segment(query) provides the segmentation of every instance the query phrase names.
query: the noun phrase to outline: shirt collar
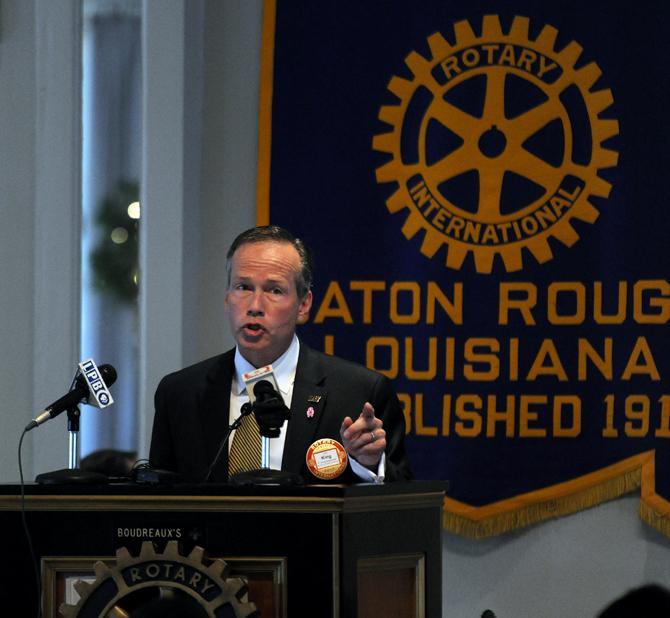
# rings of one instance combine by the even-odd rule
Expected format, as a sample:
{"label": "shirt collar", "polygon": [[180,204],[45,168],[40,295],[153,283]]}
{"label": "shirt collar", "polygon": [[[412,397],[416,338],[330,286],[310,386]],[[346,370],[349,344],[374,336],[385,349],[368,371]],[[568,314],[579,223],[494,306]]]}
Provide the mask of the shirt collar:
{"label": "shirt collar", "polygon": [[[280,391],[282,395],[287,396],[291,389],[295,379],[300,346],[297,336],[294,334],[293,338],[289,347],[278,359],[271,364],[274,376]],[[243,394],[246,390],[243,375],[257,369],[246,360],[241,354],[238,347],[236,347],[234,363],[235,365],[235,379],[232,386],[233,392],[238,396]]]}

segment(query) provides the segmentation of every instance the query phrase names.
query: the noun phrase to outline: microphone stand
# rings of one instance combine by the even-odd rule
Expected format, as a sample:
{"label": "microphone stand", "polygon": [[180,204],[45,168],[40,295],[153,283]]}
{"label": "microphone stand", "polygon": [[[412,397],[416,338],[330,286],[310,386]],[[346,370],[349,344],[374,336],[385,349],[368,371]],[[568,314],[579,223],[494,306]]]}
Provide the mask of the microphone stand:
{"label": "microphone stand", "polygon": [[270,467],[269,458],[270,460],[270,440],[269,436],[261,435],[261,469],[269,469]]}
{"label": "microphone stand", "polygon": [[36,482],[42,484],[107,484],[109,480],[106,474],[83,470],[78,467],[78,437],[80,425],[80,410],[77,404],[67,409],[69,441],[68,452],[68,468],[40,474],[36,476]]}
{"label": "microphone stand", "polygon": [[68,465],[69,469],[76,469],[78,466],[78,437],[80,425],[80,417],[81,413],[78,406],[74,406],[73,408],[67,410],[69,439],[69,444]]}

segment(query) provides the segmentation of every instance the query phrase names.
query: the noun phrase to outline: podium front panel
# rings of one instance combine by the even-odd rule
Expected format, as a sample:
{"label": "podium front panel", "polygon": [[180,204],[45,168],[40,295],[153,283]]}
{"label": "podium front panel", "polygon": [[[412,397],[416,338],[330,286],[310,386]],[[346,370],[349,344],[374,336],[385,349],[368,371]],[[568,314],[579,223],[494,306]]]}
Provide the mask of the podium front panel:
{"label": "podium front panel", "polygon": [[[256,602],[264,618],[311,615],[340,617],[370,616],[366,594],[374,583],[392,585],[414,616],[441,618],[441,524],[442,488],[433,483],[404,483],[393,486],[315,486],[290,489],[280,488],[241,489],[228,487],[155,489],[130,486],[84,488],[49,488],[29,485],[26,490],[26,519],[43,574],[45,618],[56,615],[60,602],[76,600],[73,582],[83,579],[95,588],[97,581],[91,565],[99,560],[117,575],[140,554],[143,542],[152,542],[147,564],[158,573],[170,543],[179,547],[180,563],[185,570],[220,558],[229,565],[224,577],[248,579],[250,601]],[[36,615],[36,586],[27,541],[22,527],[18,486],[0,487],[0,518],[9,535],[8,557],[1,570],[0,602],[17,603],[28,614]],[[124,603],[134,590],[131,579]],[[191,581],[200,582],[199,576],[191,575]],[[198,548],[204,548],[201,560]],[[205,489],[216,494],[202,494]]]}

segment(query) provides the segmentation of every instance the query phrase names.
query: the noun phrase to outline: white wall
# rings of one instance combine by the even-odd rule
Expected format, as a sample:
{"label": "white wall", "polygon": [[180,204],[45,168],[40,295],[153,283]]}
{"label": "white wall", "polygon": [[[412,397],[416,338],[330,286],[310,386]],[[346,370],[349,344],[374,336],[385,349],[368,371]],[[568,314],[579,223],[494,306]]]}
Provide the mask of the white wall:
{"label": "white wall", "polygon": [[[17,448],[22,429],[44,406],[67,390],[76,366],[78,344],[79,300],[77,266],[79,262],[79,101],[78,90],[79,78],[78,45],[71,43],[79,22],[79,4],[70,0],[55,0],[51,2],[0,2],[0,149],[0,217],[0,313],[2,317],[0,329],[0,413],[4,422],[0,440],[0,480],[15,480],[19,478]],[[42,471],[68,467],[68,443],[66,426],[53,423],[27,435],[23,451],[24,473],[29,480]]]}
{"label": "white wall", "polygon": [[[147,113],[152,118],[145,164],[153,179],[146,186],[147,208],[157,212],[144,259],[150,284],[144,303],[144,372],[145,429],[151,425],[151,395],[158,376],[198,357],[208,356],[230,343],[222,322],[221,305],[225,250],[235,233],[254,223],[258,74],[261,14],[261,0],[174,0],[168,3],[147,0],[144,11],[151,17],[146,36],[171,44],[164,55],[158,46],[145,52],[154,75],[147,88]],[[76,307],[70,297],[78,292],[70,232],[77,229],[70,202],[78,189],[73,181],[76,95],[71,89],[76,73],[66,43],[77,23],[77,0],[3,0],[0,4],[0,258],[0,482],[18,481],[16,453],[21,430],[37,410],[67,386],[77,356]],[[639,497],[634,495],[567,517],[494,539],[474,541],[444,534],[444,617],[475,618],[489,608],[500,618],[592,616],[610,600],[632,586],[654,581],[670,583],[670,542],[641,522],[637,513]],[[27,476],[65,466],[65,419],[57,419],[26,436],[23,452]],[[169,158],[159,151],[166,144],[155,137],[166,127],[176,136]],[[50,81],[44,62],[62,62],[60,83]],[[160,92],[170,92],[170,99],[160,98]]]}
{"label": "white wall", "polygon": [[629,589],[650,582],[670,584],[670,541],[642,522],[638,515],[639,495],[634,494],[573,515],[548,522],[515,533],[479,541],[472,541],[449,534],[444,534],[444,616],[451,618],[479,618],[485,609],[492,609],[498,618],[569,618],[594,617],[609,602]]}
{"label": "white wall", "polygon": [[[34,194],[33,182],[35,163],[34,153],[36,101],[33,39],[34,35],[34,9],[31,3],[0,4],[0,22],[2,26],[0,38],[0,147],[3,151],[0,156],[0,351],[0,411],[3,429],[0,433],[0,469],[2,480],[18,479],[17,448],[20,435],[34,406],[33,393],[33,335],[34,209]],[[23,454],[32,456],[32,446],[28,440]],[[32,464],[27,472],[32,475]]]}

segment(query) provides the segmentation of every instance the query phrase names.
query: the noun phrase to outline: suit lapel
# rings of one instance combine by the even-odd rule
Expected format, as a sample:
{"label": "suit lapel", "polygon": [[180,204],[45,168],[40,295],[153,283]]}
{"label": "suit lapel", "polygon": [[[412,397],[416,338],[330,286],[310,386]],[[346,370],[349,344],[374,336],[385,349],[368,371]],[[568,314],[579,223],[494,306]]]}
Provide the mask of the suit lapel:
{"label": "suit lapel", "polygon": [[301,343],[291,403],[291,416],[288,426],[282,462],[282,469],[290,472],[300,473],[304,466],[307,449],[314,440],[322,418],[327,396],[327,391],[325,387],[325,374],[322,366],[317,357],[313,355],[308,347]]}
{"label": "suit lapel", "polygon": [[[207,386],[200,409],[200,416],[201,430],[204,442],[207,467],[214,460],[229,424],[229,412],[232,378],[234,370],[234,349],[222,355],[218,363],[214,364],[206,376]],[[227,480],[228,450],[224,448],[220,458],[211,475],[211,480],[218,481]]]}

